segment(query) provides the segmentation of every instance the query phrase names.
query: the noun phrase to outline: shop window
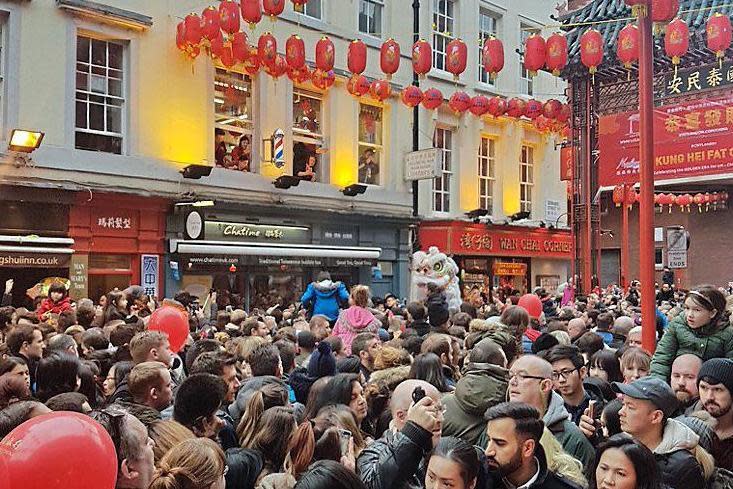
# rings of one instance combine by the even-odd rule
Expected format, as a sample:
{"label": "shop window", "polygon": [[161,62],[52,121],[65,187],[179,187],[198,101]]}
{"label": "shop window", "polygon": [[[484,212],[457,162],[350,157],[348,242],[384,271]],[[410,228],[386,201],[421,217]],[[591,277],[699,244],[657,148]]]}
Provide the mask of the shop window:
{"label": "shop window", "polygon": [[[533,95],[533,80],[529,73],[525,68],[523,61],[520,65],[520,81],[521,93],[531,96]],[[520,29],[521,49],[523,50],[526,39],[531,35],[531,26],[524,24],[520,24]]]}
{"label": "shop window", "polygon": [[436,212],[450,212],[450,190],[452,175],[452,140],[453,132],[451,129],[438,127],[435,131],[434,136],[434,147],[440,149],[441,171],[441,175],[433,180],[433,210]]}
{"label": "shop window", "polygon": [[79,149],[121,154],[124,135],[125,88],[124,69],[124,48],[122,44],[79,35],[77,39],[75,109],[75,147]]}
{"label": "shop window", "polygon": [[491,216],[493,213],[494,189],[496,160],[495,157],[495,140],[483,136],[479,147],[478,162],[479,190],[479,208],[487,210]]}
{"label": "shop window", "polygon": [[485,71],[483,63],[483,46],[486,39],[497,34],[498,17],[492,12],[484,8],[480,8],[479,13],[479,34],[478,63],[478,81],[494,86],[496,81],[490,78],[489,74]]}
{"label": "shop window", "polygon": [[453,38],[454,33],[455,15],[455,0],[433,0],[433,66],[437,69],[445,71],[447,46]]}
{"label": "shop window", "polygon": [[294,5],[294,10],[309,17],[320,20],[322,20],[322,0],[310,0],[304,5]]}
{"label": "shop window", "polygon": [[322,170],[321,159],[324,138],[322,125],[323,109],[323,96],[317,93],[295,88],[293,98],[293,175],[307,181],[324,181],[323,177],[326,173]]}
{"label": "shop window", "polygon": [[520,211],[532,212],[534,177],[533,167],[534,163],[534,147],[523,145],[521,149],[520,166]]}
{"label": "shop window", "polygon": [[380,185],[382,181],[383,139],[383,132],[384,128],[383,119],[383,108],[361,103],[360,105],[359,122],[359,144],[358,179],[360,184],[375,185]]}
{"label": "shop window", "polygon": [[248,172],[254,170],[252,165],[253,117],[252,83],[249,76],[216,68],[214,86],[215,140],[215,158],[216,166],[229,169]]}
{"label": "shop window", "polygon": [[384,4],[383,0],[359,0],[359,16],[358,20],[359,24],[359,32],[377,37],[381,37],[382,29],[382,13],[384,8]]}
{"label": "shop window", "polygon": [[132,266],[131,255],[103,254],[93,253],[89,255],[89,266],[88,270],[89,280],[89,289],[90,298],[96,301],[103,295],[114,289],[123,290],[131,285],[132,279]]}

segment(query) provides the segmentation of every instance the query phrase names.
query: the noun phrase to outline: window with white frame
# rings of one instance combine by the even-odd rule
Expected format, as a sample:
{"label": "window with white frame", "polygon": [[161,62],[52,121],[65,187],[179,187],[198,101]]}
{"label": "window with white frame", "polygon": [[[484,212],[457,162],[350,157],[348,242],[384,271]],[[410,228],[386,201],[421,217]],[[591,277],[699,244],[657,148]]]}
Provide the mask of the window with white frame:
{"label": "window with white frame", "polygon": [[322,0],[310,0],[304,5],[300,4],[298,5],[294,5],[294,10],[309,17],[317,19],[322,20]]}
{"label": "window with white frame", "polygon": [[[520,65],[520,88],[522,93],[528,95],[533,95],[533,80],[529,73],[525,68],[523,61]],[[520,24],[520,34],[522,49],[524,49],[525,41],[531,34],[531,29],[532,27],[526,24]]]}
{"label": "window with white frame", "polygon": [[523,145],[521,149],[520,162],[520,211],[532,212],[533,193],[534,181],[534,173],[533,169],[534,161],[534,147]]}
{"label": "window with white frame", "polygon": [[445,71],[446,61],[447,46],[452,40],[454,35],[455,13],[455,0],[433,0],[433,66],[437,69]]}
{"label": "window with white frame", "polygon": [[77,39],[76,67],[75,116],[75,148],[80,149],[121,154],[124,136],[125,110],[124,46],[120,43],[79,35]]}
{"label": "window with white frame", "polygon": [[487,210],[489,214],[493,214],[494,189],[496,160],[495,153],[495,139],[482,136],[479,148],[478,157],[479,195],[479,208]]}
{"label": "window with white frame", "polygon": [[453,131],[448,128],[441,128],[439,127],[435,129],[434,138],[434,147],[439,149],[439,155],[441,163],[441,174],[433,180],[433,210],[436,212],[450,212],[450,191],[452,175],[452,147]]}
{"label": "window with white frame", "polygon": [[323,181],[326,174],[321,167],[320,160],[324,140],[323,127],[323,98],[321,94],[295,87],[293,94],[293,121],[292,125],[293,135],[293,175],[308,181]]}
{"label": "window with white frame", "polygon": [[490,78],[489,74],[485,71],[483,63],[483,47],[485,40],[492,36],[496,36],[498,19],[497,15],[485,8],[480,8],[479,13],[479,32],[478,69],[479,74],[478,78],[480,82],[494,85],[495,81]]}
{"label": "window with white frame", "polygon": [[249,76],[217,67],[215,72],[214,89],[215,141],[215,162],[217,167],[247,172],[254,171],[252,164],[253,132],[252,83]]}
{"label": "window with white frame", "polygon": [[371,35],[377,37],[381,37],[382,31],[382,15],[384,7],[384,0],[359,0],[359,32]]}
{"label": "window with white frame", "polygon": [[359,153],[358,166],[358,181],[360,184],[375,185],[380,185],[382,181],[383,139],[383,132],[384,128],[383,117],[383,108],[367,104],[360,103],[358,131],[358,149]]}

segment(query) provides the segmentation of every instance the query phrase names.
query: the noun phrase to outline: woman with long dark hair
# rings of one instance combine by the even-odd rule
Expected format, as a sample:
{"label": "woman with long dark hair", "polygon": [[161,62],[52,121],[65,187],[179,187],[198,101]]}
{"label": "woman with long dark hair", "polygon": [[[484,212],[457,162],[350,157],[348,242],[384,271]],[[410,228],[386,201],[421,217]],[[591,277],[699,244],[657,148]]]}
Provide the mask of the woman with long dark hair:
{"label": "woman with long dark hair", "polygon": [[613,350],[600,350],[593,354],[589,362],[589,375],[592,377],[596,377],[610,383],[613,382],[623,382],[623,377],[621,371],[619,359]]}
{"label": "woman with long dark hair", "polygon": [[596,458],[596,468],[592,476],[590,489],[659,489],[663,488],[657,464],[653,454],[648,448],[628,434],[621,433],[611,437],[598,448]]}
{"label": "woman with long dark hair", "polygon": [[40,401],[45,403],[49,398],[61,393],[78,391],[81,384],[80,369],[80,362],[78,358],[74,356],[62,353],[55,353],[40,360],[38,365],[36,381],[37,387],[37,397]]}
{"label": "woman with long dark hair", "polygon": [[318,413],[323,407],[341,404],[348,406],[354,415],[359,426],[367,415],[367,405],[366,400],[363,394],[363,389],[356,374],[337,374],[327,383],[320,397],[316,400],[314,412]]}
{"label": "woman with long dark hair", "polygon": [[477,482],[479,461],[476,449],[468,443],[457,437],[443,437],[439,441],[432,453],[427,466],[425,484],[426,489],[434,489],[444,487],[450,487],[454,489],[474,489]]}
{"label": "woman with long dark hair", "polygon": [[448,385],[440,358],[434,353],[429,352],[418,355],[414,360],[411,366],[408,378],[423,380],[433,385],[442,393],[450,392],[451,390]]}

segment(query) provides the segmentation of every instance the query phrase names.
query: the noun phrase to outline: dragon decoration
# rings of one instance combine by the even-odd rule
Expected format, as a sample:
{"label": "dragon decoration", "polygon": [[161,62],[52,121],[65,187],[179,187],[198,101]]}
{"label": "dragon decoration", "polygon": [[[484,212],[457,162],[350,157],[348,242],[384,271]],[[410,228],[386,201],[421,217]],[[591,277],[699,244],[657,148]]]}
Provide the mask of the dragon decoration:
{"label": "dragon decoration", "polygon": [[427,252],[417,251],[412,255],[411,276],[411,299],[424,303],[428,295],[428,285],[433,284],[445,293],[450,314],[458,313],[462,302],[458,276],[459,269],[454,260],[443,253],[436,247],[430,247]]}

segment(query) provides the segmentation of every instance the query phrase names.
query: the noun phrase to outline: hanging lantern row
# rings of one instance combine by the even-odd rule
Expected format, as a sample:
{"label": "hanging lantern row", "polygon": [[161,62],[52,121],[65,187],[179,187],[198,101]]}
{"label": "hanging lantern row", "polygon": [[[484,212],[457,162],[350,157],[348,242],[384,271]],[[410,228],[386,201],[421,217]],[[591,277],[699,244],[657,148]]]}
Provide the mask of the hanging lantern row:
{"label": "hanging lantern row", "polygon": [[[698,193],[693,195],[688,193],[677,195],[670,193],[658,193],[654,195],[654,203],[663,211],[665,206],[668,206],[668,212],[671,213],[674,206],[678,206],[681,212],[691,212],[691,207],[696,204],[699,213],[726,208],[729,197],[727,190],[720,192],[712,192]],[[617,185],[613,190],[612,199],[617,208],[624,205],[630,208],[639,201],[639,194],[633,186],[623,185]]]}
{"label": "hanging lantern row", "polygon": [[524,49],[524,66],[530,77],[536,76],[539,71],[546,67],[553,75],[558,76],[563,68],[567,65],[568,59],[568,45],[567,40],[564,35],[557,33],[553,34],[546,40],[538,34],[533,33],[525,40]]}

